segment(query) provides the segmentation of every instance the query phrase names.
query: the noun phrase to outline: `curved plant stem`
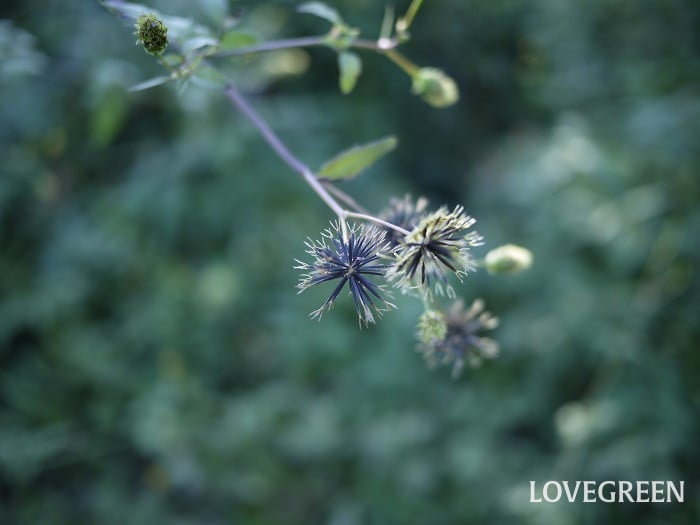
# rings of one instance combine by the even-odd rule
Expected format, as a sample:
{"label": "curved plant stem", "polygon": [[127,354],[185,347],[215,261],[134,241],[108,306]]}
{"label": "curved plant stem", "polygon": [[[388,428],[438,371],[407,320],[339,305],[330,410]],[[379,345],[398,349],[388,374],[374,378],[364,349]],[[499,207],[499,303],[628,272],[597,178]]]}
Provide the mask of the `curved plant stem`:
{"label": "curved plant stem", "polygon": [[328,192],[315,175],[307,166],[292,154],[286,146],[234,86],[233,84],[228,84],[225,91],[228,97],[232,102],[248,119],[258,130],[264,139],[281,159],[291,168],[302,176],[307,183],[330,208],[338,217],[344,238],[347,237],[347,226],[345,220],[346,212]]}
{"label": "curved plant stem", "polygon": [[[332,42],[327,35],[312,36],[286,39],[275,40],[251,46],[242,47],[234,49],[221,51],[208,55],[208,58],[222,58],[240,56],[249,54],[294,48],[322,46],[334,47]],[[362,39],[356,39],[349,42],[349,47],[355,48],[372,50],[381,53],[385,53],[398,45],[397,41],[388,39],[384,39],[377,41]]]}
{"label": "curved plant stem", "polygon": [[410,76],[412,77],[419,71],[419,67],[413,63],[395,49],[391,48],[381,51],[386,56],[396,64]]}
{"label": "curved plant stem", "polygon": [[[211,53],[207,58],[222,58],[240,56],[262,52],[304,47],[325,46],[333,48],[333,40],[326,35],[304,37],[275,40],[251,46]],[[412,78],[420,68],[395,49],[399,44],[397,40],[389,38],[381,38],[377,41],[362,39],[354,39],[347,45],[351,48],[370,50],[385,55]]]}
{"label": "curved plant stem", "polygon": [[408,9],[406,13],[401,20],[403,27],[404,31],[408,30],[423,2],[423,0],[413,0]]}
{"label": "curved plant stem", "polygon": [[383,220],[379,218],[368,214],[346,211],[344,213],[345,217],[350,218],[354,218],[371,222],[375,223],[394,230],[401,233],[403,235],[408,235],[410,232],[407,230],[391,223]]}
{"label": "curved plant stem", "polygon": [[[286,49],[306,47],[323,46],[334,48],[332,37],[325,35],[312,36],[275,40],[251,46],[211,53],[207,58],[223,58]],[[349,42],[348,47],[353,48],[370,50],[384,55],[397,65],[412,78],[420,68],[395,49],[400,43],[395,39],[387,38],[382,38],[378,40],[355,39]]]}
{"label": "curved plant stem", "polygon": [[350,46],[355,48],[372,50],[381,53],[385,53],[389,50],[393,49],[399,45],[398,41],[391,39],[383,38],[377,41],[361,39],[358,39],[351,42]]}
{"label": "curved plant stem", "polygon": [[325,35],[321,36],[314,36],[276,40],[262,43],[260,44],[222,51],[210,55],[210,58],[221,58],[237,56],[261,52],[302,47],[309,47],[325,45],[327,41]]}
{"label": "curved plant stem", "polygon": [[[311,170],[291,152],[275,133],[241,94],[232,83],[228,83],[225,90],[227,96],[231,101],[248,119],[257,129],[263,138],[284,163],[302,176],[306,182],[329,207],[337,215],[343,238],[347,240],[348,234],[347,218],[353,218],[375,223],[399,232],[404,235],[411,233],[405,229],[363,211],[366,211],[349,196],[340,190],[331,186],[324,185]],[[359,211],[350,211],[343,208],[331,193],[351,207]]]}
{"label": "curved plant stem", "polygon": [[363,213],[370,213],[352,198],[352,197],[335,186],[334,186],[332,182],[322,181],[322,183],[329,193],[330,193],[339,200],[343,202],[351,208],[358,212]]}
{"label": "curved plant stem", "polygon": [[[283,162],[302,176],[305,181],[312,189],[337,216],[343,239],[348,240],[347,218],[354,218],[379,224],[405,234],[410,232],[377,217],[372,216],[351,197],[338,188],[325,184],[315,175],[313,171],[293,154],[232,83],[228,82],[225,88],[226,95],[233,104],[257,129],[263,138]],[[338,43],[334,41],[332,35],[321,35],[278,40],[241,48],[197,55],[194,63],[187,69],[186,76],[190,75],[199,63],[207,64],[210,59],[244,55],[253,53],[301,47],[327,46],[340,51]],[[377,41],[358,39],[350,41],[346,46],[372,50],[387,56],[410,74],[412,70],[418,68],[393,50],[399,44],[395,39],[381,38]],[[167,63],[164,58],[159,56],[158,61],[170,72],[172,79],[186,74]],[[103,3],[104,7],[115,14],[120,15],[117,9]],[[356,211],[350,211],[345,209],[339,204],[339,200]]]}

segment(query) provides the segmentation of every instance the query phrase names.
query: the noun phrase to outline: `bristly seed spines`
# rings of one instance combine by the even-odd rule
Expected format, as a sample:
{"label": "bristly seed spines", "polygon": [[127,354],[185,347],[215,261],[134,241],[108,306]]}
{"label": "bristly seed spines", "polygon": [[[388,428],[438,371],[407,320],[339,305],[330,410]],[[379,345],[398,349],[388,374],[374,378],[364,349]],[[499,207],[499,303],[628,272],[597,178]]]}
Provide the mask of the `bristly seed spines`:
{"label": "bristly seed spines", "polygon": [[389,265],[380,261],[387,259],[391,251],[391,247],[383,231],[373,226],[353,225],[348,228],[347,238],[343,237],[342,230],[336,221],[330,227],[323,231],[319,240],[308,239],[306,253],[313,257],[310,263],[299,261],[295,268],[304,271],[297,286],[300,293],[313,286],[338,279],[338,283],[321,307],[311,313],[311,317],[320,319],[323,313],[332,307],[338,295],[347,284],[361,324],[375,323],[375,315],[380,316],[385,311],[396,307],[386,299],[391,297],[386,285],[378,284],[367,276],[384,277]]}
{"label": "bristly seed spines", "polygon": [[470,272],[476,269],[476,260],[472,257],[470,247],[482,245],[483,239],[477,232],[468,231],[477,221],[465,213],[463,206],[456,206],[451,212],[444,206],[435,211],[424,216],[398,246],[395,263],[386,276],[405,292],[418,291],[430,299],[434,292],[441,296],[444,292],[450,297],[454,296],[454,291],[448,281],[448,271],[454,273],[460,281]]}

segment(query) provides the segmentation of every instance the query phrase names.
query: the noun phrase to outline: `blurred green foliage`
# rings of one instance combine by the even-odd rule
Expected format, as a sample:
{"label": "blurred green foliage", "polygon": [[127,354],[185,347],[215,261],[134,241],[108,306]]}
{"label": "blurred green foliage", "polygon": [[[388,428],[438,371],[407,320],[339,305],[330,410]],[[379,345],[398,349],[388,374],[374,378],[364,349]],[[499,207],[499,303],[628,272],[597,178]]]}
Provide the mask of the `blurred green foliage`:
{"label": "blurred green foliage", "polygon": [[[530,2],[495,0],[426,2],[413,25],[406,51],[420,65],[440,67],[456,79],[463,95],[457,107],[437,111],[410,94],[410,80],[386,60],[369,54],[353,94],[338,94],[336,56],[324,48],[231,60],[230,72],[292,149],[313,167],[349,145],[395,132],[400,148],[346,188],[375,211],[392,195],[427,194],[434,205],[464,203],[491,248],[510,241],[531,248],[536,260],[530,272],[511,278],[471,276],[458,291],[469,299],[480,295],[500,318],[501,358],[452,382],[446,370],[428,371],[415,351],[414,326],[421,306],[406,298],[376,326],[360,332],[350,300],[342,301],[317,324],[306,317],[323,300],[323,291],[296,296],[293,258],[303,254],[303,239],[325,227],[331,214],[215,90],[191,88],[178,96],[170,85],[130,94],[126,88],[163,72],[133,41],[132,28],[92,2],[4,2],[0,17],[0,382],[0,522],[4,524],[153,523],[503,524],[698,523],[700,519],[700,365],[698,320],[700,244],[700,5],[695,0]],[[528,480],[686,480],[685,505],[535,505],[528,503]],[[324,33],[324,21],[294,12],[294,2],[238,2],[242,27],[266,39]],[[379,32],[383,3],[345,0],[332,4],[370,38]],[[217,0],[153,2],[161,11],[210,23],[217,15]]]}

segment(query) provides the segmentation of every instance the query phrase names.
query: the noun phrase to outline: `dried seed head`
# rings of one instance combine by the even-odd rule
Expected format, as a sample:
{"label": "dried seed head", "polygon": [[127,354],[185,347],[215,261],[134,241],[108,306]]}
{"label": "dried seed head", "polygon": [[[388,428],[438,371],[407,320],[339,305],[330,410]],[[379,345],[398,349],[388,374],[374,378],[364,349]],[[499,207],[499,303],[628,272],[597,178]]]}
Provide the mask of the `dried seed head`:
{"label": "dried seed head", "polygon": [[[392,224],[409,231],[413,229],[425,215],[428,202],[425,197],[421,197],[414,203],[409,195],[405,195],[403,199],[391,198],[389,205],[380,215],[380,218]],[[399,232],[390,228],[385,228],[387,235],[392,247],[398,247],[405,237]]]}
{"label": "dried seed head", "polygon": [[307,241],[307,253],[313,258],[309,263],[298,261],[295,268],[304,271],[298,286],[300,293],[315,285],[332,281],[339,281],[323,305],[310,315],[315,318],[320,318],[323,313],[332,306],[335,300],[347,283],[361,324],[375,323],[374,314],[380,315],[385,310],[395,307],[385,299],[389,296],[385,285],[376,284],[373,280],[377,277],[383,277],[387,268],[386,260],[390,251],[390,246],[383,231],[373,226],[367,227],[362,225],[349,227],[348,239],[344,239],[337,223],[333,223],[331,228],[324,231],[319,241]]}
{"label": "dried seed head", "polygon": [[[446,365],[452,365],[452,376],[458,376],[466,362],[472,366],[479,366],[484,359],[494,359],[498,354],[499,350],[498,343],[492,339],[483,336],[482,332],[492,330],[498,326],[498,319],[484,309],[484,302],[480,299],[475,300],[469,309],[465,311],[462,299],[456,301],[444,314],[437,312],[442,315],[445,325],[444,335],[439,338],[423,339],[420,331],[422,318],[419,322],[419,335],[420,343],[418,349],[424,356],[429,365],[434,366],[441,364]],[[437,318],[434,314],[430,316]]]}
{"label": "dried seed head", "polygon": [[454,292],[448,282],[448,272],[452,272],[461,280],[470,271],[476,269],[476,264],[470,252],[471,247],[481,245],[484,239],[476,232],[467,230],[477,221],[464,213],[463,207],[457,205],[451,213],[445,206],[421,219],[418,223],[402,241],[397,251],[395,263],[387,273],[387,277],[405,292],[418,291],[431,298],[433,290],[440,296],[446,291],[448,296],[453,296]]}

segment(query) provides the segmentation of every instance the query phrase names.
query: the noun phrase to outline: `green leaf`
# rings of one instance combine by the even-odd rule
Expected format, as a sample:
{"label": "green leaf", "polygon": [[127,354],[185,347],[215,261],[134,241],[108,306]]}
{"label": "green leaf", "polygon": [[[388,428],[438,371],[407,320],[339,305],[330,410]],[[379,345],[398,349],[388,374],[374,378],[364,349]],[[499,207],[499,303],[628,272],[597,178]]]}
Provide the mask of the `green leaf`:
{"label": "green leaf", "polygon": [[298,7],[297,11],[301,13],[307,13],[325,19],[335,25],[342,25],[343,22],[337,11],[329,6],[321,2],[307,2]]}
{"label": "green leaf", "polygon": [[208,20],[214,23],[219,23],[227,17],[229,12],[228,0],[200,0],[199,3],[200,7],[204,12]]}
{"label": "green leaf", "polygon": [[205,87],[212,87],[216,88],[224,86],[226,83],[226,78],[220,71],[212,67],[206,66],[198,68],[196,73],[191,79],[194,84]]}
{"label": "green leaf", "polygon": [[165,83],[172,79],[170,76],[159,76],[140,83],[130,87],[129,90],[131,92],[142,91]]}
{"label": "green leaf", "polygon": [[353,89],[362,71],[362,62],[359,56],[352,52],[345,51],[338,54],[338,61],[340,72],[339,83],[342,94],[349,94]]}
{"label": "green leaf", "polygon": [[208,37],[214,39],[213,33],[205,26],[194,22],[190,19],[181,17],[160,15],[162,21],[168,28],[168,36],[175,40],[185,41],[194,37]]}
{"label": "green leaf", "polygon": [[111,143],[116,134],[121,130],[124,123],[128,107],[125,94],[123,90],[114,86],[99,94],[96,104],[91,116],[90,139],[96,144],[100,146],[105,146]]}
{"label": "green leaf", "polygon": [[376,162],[380,158],[393,150],[399,142],[394,136],[388,136],[384,138],[367,144],[355,146],[352,148],[341,153],[323,165],[318,173],[318,177],[333,180],[338,180],[347,179],[355,176]]}
{"label": "green leaf", "polygon": [[161,56],[161,60],[173,68],[179,66],[184,63],[184,58],[180,55],[172,53]]}
{"label": "green leaf", "polygon": [[107,0],[106,0],[101,3],[109,9],[114,11],[125,17],[136,19],[143,13],[154,13],[153,9],[141,4]]}
{"label": "green leaf", "polygon": [[185,41],[182,46],[183,51],[186,53],[209,46],[213,47],[218,45],[218,40],[212,37],[208,36],[193,36]]}
{"label": "green leaf", "polygon": [[219,50],[227,50],[250,46],[257,43],[256,37],[248,33],[237,31],[228,31],[221,39],[219,46]]}
{"label": "green leaf", "polygon": [[178,79],[176,83],[176,92],[179,97],[183,96],[189,87],[192,83],[192,77],[188,76],[183,78]]}

